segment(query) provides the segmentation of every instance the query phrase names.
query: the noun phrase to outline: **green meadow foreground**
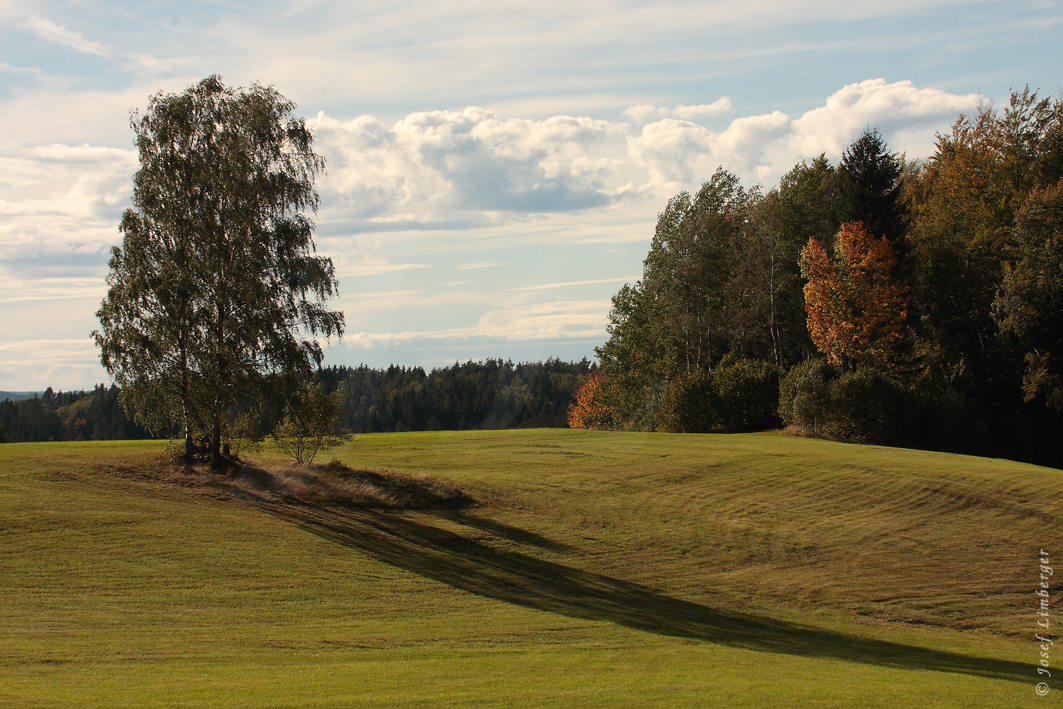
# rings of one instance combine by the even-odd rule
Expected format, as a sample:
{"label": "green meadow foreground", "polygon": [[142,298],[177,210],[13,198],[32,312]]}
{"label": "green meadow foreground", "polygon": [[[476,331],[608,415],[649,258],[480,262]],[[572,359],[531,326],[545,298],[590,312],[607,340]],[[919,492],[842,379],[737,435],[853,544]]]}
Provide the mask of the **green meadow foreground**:
{"label": "green meadow foreground", "polygon": [[[1057,707],[1063,684],[1044,699],[1036,695],[1033,595],[1041,547],[1063,559],[1063,472],[1005,461],[832,443],[770,434],[711,436],[528,430],[363,435],[335,455],[354,470],[388,471],[452,483],[473,502],[450,498],[415,511],[290,499],[248,476],[239,485],[158,473],[159,442],[0,445],[0,707],[93,706],[419,707],[423,706],[578,707]],[[252,461],[261,470],[279,469],[267,452]],[[1063,648],[1051,667],[1063,671]]]}

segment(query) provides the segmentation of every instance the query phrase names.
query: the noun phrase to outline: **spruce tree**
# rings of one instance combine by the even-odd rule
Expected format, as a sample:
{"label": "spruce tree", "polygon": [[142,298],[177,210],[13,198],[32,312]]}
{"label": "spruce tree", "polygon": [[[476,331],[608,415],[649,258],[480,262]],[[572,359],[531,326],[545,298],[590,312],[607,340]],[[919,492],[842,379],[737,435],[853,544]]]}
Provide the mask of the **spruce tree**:
{"label": "spruce tree", "polygon": [[886,236],[894,250],[902,260],[906,254],[904,239],[908,224],[908,213],[903,197],[903,186],[901,180],[903,165],[899,158],[889,153],[886,144],[878,130],[864,130],[861,136],[846,149],[838,170],[842,195],[843,222],[862,222],[871,234],[876,237]]}

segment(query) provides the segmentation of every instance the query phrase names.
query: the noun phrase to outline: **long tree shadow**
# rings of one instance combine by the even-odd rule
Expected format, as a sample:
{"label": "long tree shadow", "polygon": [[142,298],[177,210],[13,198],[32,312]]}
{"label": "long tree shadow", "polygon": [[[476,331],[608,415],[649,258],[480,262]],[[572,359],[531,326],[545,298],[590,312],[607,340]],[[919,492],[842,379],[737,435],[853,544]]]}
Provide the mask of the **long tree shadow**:
{"label": "long tree shadow", "polygon": [[897,643],[852,636],[842,633],[738,612],[721,610],[671,597],[637,584],[539,559],[520,552],[495,549],[451,531],[423,523],[400,514],[369,510],[341,510],[275,505],[268,508],[273,513],[321,537],[358,550],[378,560],[474,594],[575,618],[610,622],[647,632],[729,645],[750,650],[841,660],[902,669],[941,671],[1023,682],[1029,676],[1029,667],[1021,663],[980,658]]}
{"label": "long tree shadow", "polygon": [[562,553],[572,552],[573,548],[566,544],[552,540],[535,533],[472,514],[462,508],[458,510],[443,510],[435,512],[438,516],[461,525],[474,528],[521,545],[534,546],[545,550]]}

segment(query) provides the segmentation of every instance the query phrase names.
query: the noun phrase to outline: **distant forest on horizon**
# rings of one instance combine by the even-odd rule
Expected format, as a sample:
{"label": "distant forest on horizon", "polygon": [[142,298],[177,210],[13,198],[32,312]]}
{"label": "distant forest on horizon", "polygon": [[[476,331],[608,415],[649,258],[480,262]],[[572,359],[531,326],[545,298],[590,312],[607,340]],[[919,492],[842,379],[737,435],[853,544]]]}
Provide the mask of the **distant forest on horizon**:
{"label": "distant forest on horizon", "polygon": [[[567,427],[566,416],[579,386],[596,367],[586,359],[574,363],[551,358],[543,362],[523,363],[490,359],[482,361],[469,361],[427,371],[422,367],[391,366],[386,368],[332,366],[319,369],[316,377],[328,394],[339,391],[342,395],[340,426],[353,433],[546,427]],[[19,400],[0,400],[0,442],[147,439],[153,435],[128,417],[121,404],[119,387],[100,384],[90,391],[55,392],[50,388],[41,395]]]}

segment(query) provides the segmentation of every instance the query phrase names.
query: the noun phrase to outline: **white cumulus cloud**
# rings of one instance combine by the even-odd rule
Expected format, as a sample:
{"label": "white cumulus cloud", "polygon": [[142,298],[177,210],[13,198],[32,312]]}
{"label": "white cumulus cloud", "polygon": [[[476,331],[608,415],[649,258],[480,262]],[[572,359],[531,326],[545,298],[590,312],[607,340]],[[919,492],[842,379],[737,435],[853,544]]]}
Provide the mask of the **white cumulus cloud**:
{"label": "white cumulus cloud", "polygon": [[814,155],[825,152],[831,155],[839,155],[853,137],[867,127],[876,127],[887,137],[901,132],[908,133],[921,129],[931,138],[934,132],[948,126],[959,113],[971,111],[979,102],[978,94],[956,95],[932,88],[918,88],[910,81],[887,82],[883,79],[873,79],[846,86],[829,97],[823,106],[807,112],[793,122],[793,137],[789,146],[791,154]]}
{"label": "white cumulus cloud", "polygon": [[420,223],[460,219],[477,214],[551,213],[600,207],[608,203],[616,192],[614,174],[617,166],[624,163],[623,126],[602,120],[557,115],[546,120],[498,119],[493,113],[474,106],[460,111],[414,112],[389,127],[369,115],[342,122],[321,114],[310,122],[316,132],[319,148],[329,160],[329,175],[321,184],[334,206],[341,206],[348,217],[384,224]]}
{"label": "white cumulus cloud", "polygon": [[[914,86],[913,82],[873,79],[842,87],[819,106],[795,118],[780,111],[736,117],[721,131],[676,117],[728,109],[727,97],[703,106],[680,106],[640,126],[590,117],[554,116],[543,119],[501,118],[486,109],[414,112],[388,126],[370,115],[341,121],[321,113],[310,122],[317,132],[317,148],[327,159],[328,172],[318,183],[323,196],[320,221],[332,247],[351,234],[447,228],[450,235],[478,225],[510,229],[518,222],[546,226],[561,238],[560,222],[577,224],[580,239],[595,240],[594,229],[583,222],[626,220],[632,209],[646,211],[647,200],[658,205],[681,189],[694,189],[721,164],[749,183],[771,184],[796,163],[824,152],[836,161],[844,147],[866,127],[880,128],[892,148],[917,158],[930,152],[935,131],[946,129],[958,113],[975,108],[979,97]],[[108,246],[118,242],[117,223],[130,198],[131,178],[137,167],[135,151],[97,146],[48,145],[25,147],[10,143],[0,149],[0,245],[5,263],[51,254],[55,264],[77,261],[82,255],[102,264]],[[338,255],[337,262],[345,274],[365,275],[427,267],[426,263],[394,263],[367,253],[364,244],[359,252]]]}
{"label": "white cumulus cloud", "polygon": [[[342,282],[352,348],[419,340],[472,342],[563,341],[603,337],[609,301],[572,301],[550,297],[566,288],[603,288],[627,278],[629,263],[609,270],[567,271],[565,259],[528,262],[528,253],[545,253],[554,247],[644,242],[652,233],[655,214],[680,190],[694,190],[721,165],[748,184],[772,185],[797,162],[825,153],[833,160],[866,127],[878,128],[894,150],[918,158],[931,153],[935,131],[945,131],[959,113],[976,108],[979,96],[874,79],[844,86],[796,118],[778,110],[734,117],[725,128],[713,130],[692,120],[736,109],[725,96],[714,103],[670,108],[632,107],[623,121],[561,114],[544,118],[501,117],[483,108],[413,112],[389,124],[369,114],[341,120],[322,113],[309,121],[329,170],[320,179],[319,245],[333,258]],[[132,177],[137,168],[136,150],[42,142],[37,145],[0,143],[0,272],[11,286],[0,290],[0,311],[11,336],[43,341],[43,313],[63,299],[63,332],[89,332],[102,287],[108,248],[121,240],[117,227],[123,210],[130,206]],[[37,364],[34,377],[87,376],[100,370],[84,343],[62,349],[66,360]],[[479,284],[468,292],[452,290],[464,281],[443,281],[449,269]],[[28,367],[8,342],[3,355]],[[403,313],[420,313],[417,327]],[[469,257],[452,260],[455,249]]]}
{"label": "white cumulus cloud", "polygon": [[824,105],[811,110],[795,119],[780,111],[737,118],[723,131],[715,132],[689,122],[666,118],[644,125],[640,134],[629,136],[630,152],[635,161],[646,166],[657,184],[667,190],[690,186],[691,181],[708,177],[714,165],[721,165],[749,181],[771,184],[797,162],[824,153],[837,160],[846,146],[866,128],[878,128],[894,150],[908,153],[909,157],[924,157],[931,151],[935,132],[946,128],[958,114],[975,108],[980,100],[976,94],[956,95],[936,89],[921,89],[908,80],[888,84],[884,79],[874,79],[846,86],[827,98]]}
{"label": "white cumulus cloud", "polygon": [[736,117],[724,130],[714,131],[690,119],[734,110],[727,96],[709,104],[663,108],[647,105],[630,107],[625,114],[638,125],[584,117],[558,116],[537,120],[516,118],[502,119],[482,108],[412,113],[389,126],[368,115],[341,122],[322,113],[312,123],[330,167],[322,186],[325,221],[352,232],[432,227],[496,226],[542,215],[610,210],[627,201],[664,200],[681,189],[693,189],[719,166],[738,174],[745,182],[770,185],[797,162],[825,153],[834,160],[865,127],[878,127],[893,148],[915,157],[930,151],[935,130],[945,129],[958,113],[976,107],[978,97],[916,87],[912,82],[875,79],[845,86],[827,98],[823,105],[794,118],[780,111]]}
{"label": "white cumulus cloud", "polygon": [[706,116],[712,116],[733,111],[730,97],[725,96],[710,104],[704,105],[680,105],[676,107],[671,111],[671,115],[677,118],[688,120],[695,120],[698,118]]}

